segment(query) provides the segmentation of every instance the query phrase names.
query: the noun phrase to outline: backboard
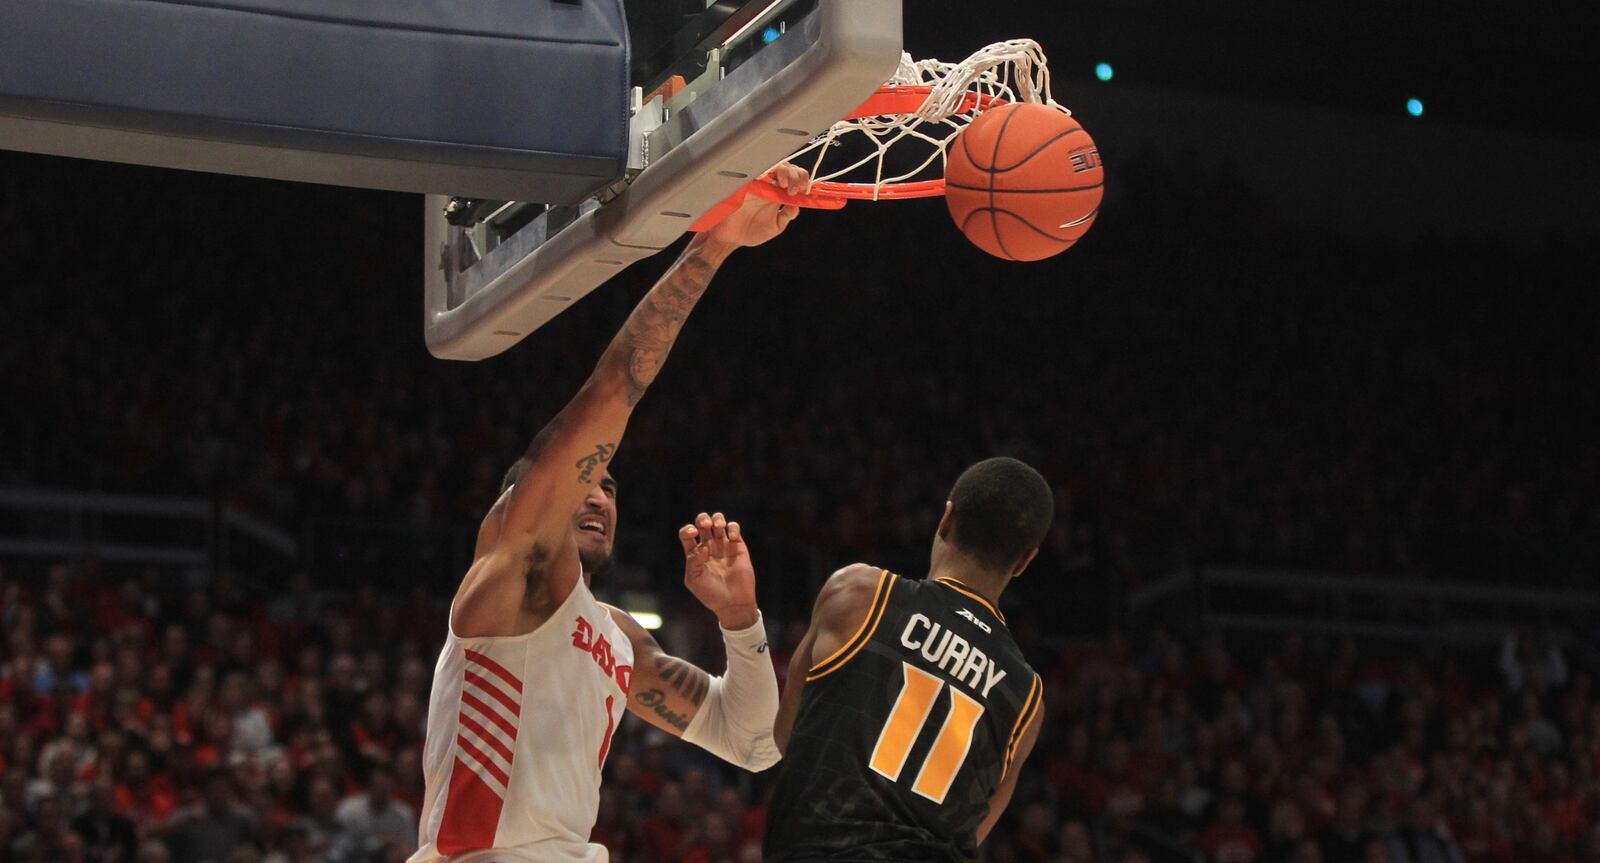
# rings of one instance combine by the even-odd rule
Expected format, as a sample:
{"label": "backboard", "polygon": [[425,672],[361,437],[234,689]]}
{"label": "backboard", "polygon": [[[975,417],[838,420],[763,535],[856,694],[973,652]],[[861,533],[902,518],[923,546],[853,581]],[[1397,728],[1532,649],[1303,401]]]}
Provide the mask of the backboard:
{"label": "backboard", "polygon": [[846,115],[894,73],[901,56],[901,0],[713,0],[702,10],[692,8],[667,27],[633,34],[633,91],[625,177],[575,206],[547,207],[540,203],[429,195],[425,198],[425,335],[430,352],[442,358],[477,361],[504,351],[633,262],[652,255],[681,237],[699,216]]}
{"label": "backboard", "polygon": [[[365,0],[330,4],[316,0],[233,0],[197,3],[186,0],[67,0],[49,3],[0,3],[0,148],[171,168],[414,192],[511,197],[538,195],[542,201],[576,205],[623,176],[630,121],[630,40],[623,0],[477,0],[467,4],[434,0]],[[559,92],[589,108],[576,114],[548,95]]]}

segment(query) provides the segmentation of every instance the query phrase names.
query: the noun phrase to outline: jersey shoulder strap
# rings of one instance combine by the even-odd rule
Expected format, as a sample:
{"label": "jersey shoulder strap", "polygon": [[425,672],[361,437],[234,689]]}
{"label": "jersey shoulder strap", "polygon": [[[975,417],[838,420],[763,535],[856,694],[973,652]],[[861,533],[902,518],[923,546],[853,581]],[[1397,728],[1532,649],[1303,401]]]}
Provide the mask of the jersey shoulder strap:
{"label": "jersey shoulder strap", "polygon": [[833,673],[850,661],[872,638],[882,621],[896,583],[900,580],[884,568],[879,574],[873,597],[865,617],[855,633],[830,656],[815,664],[807,673],[806,681],[811,682]]}
{"label": "jersey shoulder strap", "polygon": [[1042,681],[1038,673],[1033,672],[1028,692],[1012,729],[1006,746],[1001,777],[1009,775],[1014,757],[1026,730],[1033,720],[1042,700]]}

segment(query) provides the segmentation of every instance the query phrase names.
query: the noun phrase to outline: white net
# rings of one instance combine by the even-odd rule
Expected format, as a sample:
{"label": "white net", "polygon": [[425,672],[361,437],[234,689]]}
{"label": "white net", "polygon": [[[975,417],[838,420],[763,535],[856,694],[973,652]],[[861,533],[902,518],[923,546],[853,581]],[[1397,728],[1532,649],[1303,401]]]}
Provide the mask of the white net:
{"label": "white net", "polygon": [[[874,199],[942,193],[943,164],[950,141],[986,108],[999,103],[1024,102],[1047,105],[1070,115],[1070,110],[1052,100],[1047,59],[1038,43],[1030,39],[1018,39],[991,44],[958,63],[914,59],[904,53],[899,67],[885,88],[927,88],[927,97],[912,112],[878,114],[839,121],[786,160],[811,172],[813,195]],[[893,149],[900,155],[914,151],[891,168],[887,158]]]}

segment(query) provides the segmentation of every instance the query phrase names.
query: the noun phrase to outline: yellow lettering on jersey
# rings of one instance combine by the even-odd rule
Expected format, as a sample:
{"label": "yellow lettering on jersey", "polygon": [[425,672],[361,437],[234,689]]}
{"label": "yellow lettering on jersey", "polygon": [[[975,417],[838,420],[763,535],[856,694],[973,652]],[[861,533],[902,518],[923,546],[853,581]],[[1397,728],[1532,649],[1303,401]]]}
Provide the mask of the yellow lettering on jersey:
{"label": "yellow lettering on jersey", "polygon": [[956,688],[951,686],[951,708],[916,779],[912,791],[937,803],[943,802],[955,777],[965,760],[970,749],[975,725],[984,712],[984,706]]}
{"label": "yellow lettering on jersey", "polygon": [[895,702],[872,753],[870,765],[873,770],[893,781],[897,780],[918,734],[926,720],[936,696],[944,683],[933,675],[903,662],[904,685]]}

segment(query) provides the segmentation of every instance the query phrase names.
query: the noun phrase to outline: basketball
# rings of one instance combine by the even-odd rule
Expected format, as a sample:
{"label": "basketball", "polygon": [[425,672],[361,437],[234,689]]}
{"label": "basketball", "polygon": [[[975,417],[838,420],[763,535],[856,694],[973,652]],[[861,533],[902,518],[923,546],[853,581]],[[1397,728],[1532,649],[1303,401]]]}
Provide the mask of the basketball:
{"label": "basketball", "polygon": [[1092,225],[1103,194],[1103,173],[1096,144],[1073,116],[1043,104],[1012,103],[981,113],[950,145],[946,171],[946,200],[953,220],[971,241],[986,252],[1007,260],[1034,261],[1054,256],[1072,246]]}

